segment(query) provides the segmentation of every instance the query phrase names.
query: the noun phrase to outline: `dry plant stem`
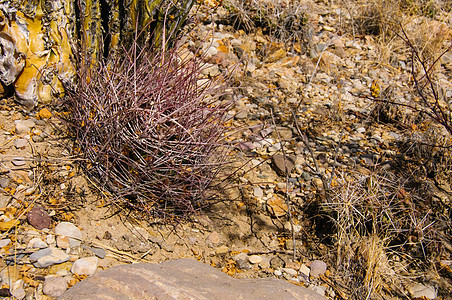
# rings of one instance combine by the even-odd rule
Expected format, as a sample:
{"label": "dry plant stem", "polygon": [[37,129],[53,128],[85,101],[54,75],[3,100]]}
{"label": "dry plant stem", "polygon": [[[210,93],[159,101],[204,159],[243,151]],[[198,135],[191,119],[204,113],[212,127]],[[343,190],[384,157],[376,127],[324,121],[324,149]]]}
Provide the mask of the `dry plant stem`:
{"label": "dry plant stem", "polygon": [[276,123],[274,118],[273,109],[271,109],[271,113],[273,124],[279,140],[281,144],[281,150],[283,154],[285,173],[286,173],[285,180],[286,187],[285,194],[285,200],[287,207],[287,213],[289,221],[291,228],[292,237],[293,245],[293,260],[296,261],[296,238],[291,211],[291,207],[289,191],[288,192],[289,186],[289,175],[287,163],[287,156],[284,149],[284,144],[281,143],[282,141],[279,131],[277,130]]}
{"label": "dry plant stem", "polygon": [[[330,178],[329,179],[324,176],[320,171],[317,160],[310,145],[309,144],[306,134],[302,132],[299,126],[295,112],[292,112],[295,125],[295,126],[300,137],[303,143],[308,150],[313,161],[314,162],[315,168],[314,168],[308,164],[308,167],[313,171],[314,175],[318,176],[321,179],[325,194],[326,200],[329,201],[331,196],[330,195],[330,190],[331,192],[330,185],[331,181],[334,174],[332,173]],[[339,144],[336,150],[335,159],[336,159],[338,149],[340,148]],[[341,133],[341,137],[342,139],[342,135]]]}
{"label": "dry plant stem", "polygon": [[[414,82],[414,85],[417,93],[421,99],[421,109],[417,108],[412,105],[405,105],[409,107],[427,114],[432,119],[444,127],[451,136],[452,134],[452,128],[450,112],[446,112],[444,108],[441,106],[438,92],[434,85],[432,75],[433,68],[446,53],[452,50],[452,44],[444,51],[428,66],[425,59],[422,59],[421,55],[410,39],[402,26],[400,26],[401,34],[396,32],[396,35],[400,37],[410,49],[412,54],[412,62],[411,71]],[[420,64],[423,73],[421,77],[417,77],[415,66],[417,62]],[[433,98],[433,104],[429,100],[425,90],[428,86]],[[425,78],[427,82],[423,85],[419,82]],[[401,105],[399,102],[394,104]]]}

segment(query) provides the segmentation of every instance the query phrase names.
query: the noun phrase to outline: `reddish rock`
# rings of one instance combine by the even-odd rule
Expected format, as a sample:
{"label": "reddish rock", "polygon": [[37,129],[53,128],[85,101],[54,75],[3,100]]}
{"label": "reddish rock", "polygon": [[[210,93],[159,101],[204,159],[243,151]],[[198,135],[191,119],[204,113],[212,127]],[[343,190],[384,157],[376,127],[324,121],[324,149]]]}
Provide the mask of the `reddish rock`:
{"label": "reddish rock", "polygon": [[35,206],[28,212],[27,217],[27,219],[30,225],[39,230],[41,230],[45,228],[50,228],[51,220],[50,216],[48,214],[45,209],[40,206]]}
{"label": "reddish rock", "polygon": [[245,299],[253,300],[262,299],[274,299],[323,300],[327,298],[300,286],[293,285],[283,280],[272,278],[248,279],[235,279],[208,265],[191,259],[179,259],[157,264],[137,264],[116,266],[106,270],[100,271],[91,277],[76,284],[61,296],[60,300],[108,299],[112,300],[127,299],[216,299],[228,300]]}

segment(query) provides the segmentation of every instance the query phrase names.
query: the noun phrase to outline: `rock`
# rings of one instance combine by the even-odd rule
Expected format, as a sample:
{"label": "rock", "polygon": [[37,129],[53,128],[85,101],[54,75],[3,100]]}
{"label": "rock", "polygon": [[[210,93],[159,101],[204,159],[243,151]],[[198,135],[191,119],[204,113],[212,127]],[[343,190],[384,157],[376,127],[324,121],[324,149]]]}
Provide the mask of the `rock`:
{"label": "rock", "polygon": [[282,272],[279,270],[275,270],[274,273],[274,275],[278,276],[282,276]]}
{"label": "rock", "polygon": [[286,176],[286,174],[290,174],[295,165],[296,160],[296,156],[290,155],[285,158],[284,157],[283,155],[273,155],[272,158],[272,165],[277,173],[282,176]]}
{"label": "rock", "polygon": [[327,266],[325,262],[319,260],[315,260],[311,262],[309,268],[310,266],[310,276],[314,277],[315,278],[319,277],[321,275],[325,274],[326,270],[327,270]]}
{"label": "rock", "polygon": [[310,269],[304,264],[303,264],[300,266],[299,273],[305,275],[307,277],[309,277],[310,273]]}
{"label": "rock", "polygon": [[270,264],[272,268],[276,269],[283,268],[285,265],[285,263],[283,259],[278,256],[274,256],[270,261]]}
{"label": "rock", "polygon": [[278,49],[269,55],[265,60],[266,63],[272,63],[282,59],[286,57],[287,55],[286,51],[284,49],[280,48],[281,49]]}
{"label": "rock", "polygon": [[276,217],[280,217],[286,215],[288,207],[285,201],[282,197],[278,195],[274,195],[272,198],[267,201],[267,207],[270,213]]}
{"label": "rock", "polygon": [[252,256],[248,256],[248,261],[252,264],[260,264],[258,263],[262,262],[262,257],[258,255],[250,255]]}
{"label": "rock", "polygon": [[325,298],[303,287],[290,284],[284,280],[272,278],[258,279],[235,279],[208,265],[191,259],[179,259],[157,264],[137,264],[117,266],[98,272],[93,276],[78,283],[63,294],[59,299],[63,300],[108,299],[114,300],[119,299],[222,299],[228,300],[233,299],[288,299],[319,300]]}
{"label": "rock", "polygon": [[25,139],[16,139],[14,142],[15,147],[18,149],[24,148],[28,145],[28,141]]}
{"label": "rock", "polygon": [[59,248],[64,249],[72,248],[70,246],[70,242],[68,237],[66,236],[57,236],[56,239],[56,244]]}
{"label": "rock", "polygon": [[52,117],[52,115],[50,111],[46,108],[44,108],[40,110],[38,114],[41,119],[48,119]]}
{"label": "rock", "polygon": [[227,246],[223,245],[219,247],[218,246],[215,250],[215,253],[218,255],[223,255],[228,253],[229,252],[229,248]]}
{"label": "rock", "polygon": [[10,244],[11,242],[12,241],[8,238],[4,239],[1,239],[0,242],[0,248],[2,248]]}
{"label": "rock", "polygon": [[44,141],[44,137],[43,139],[42,135],[33,135],[32,138],[33,142],[38,143],[42,142]]}
{"label": "rock", "polygon": [[20,279],[15,282],[13,286],[10,290],[11,293],[14,298],[21,299],[25,298],[26,294],[26,293],[23,287],[24,281],[25,280]]}
{"label": "rock", "polygon": [[247,270],[251,268],[251,266],[248,260],[248,256],[246,253],[242,252],[232,257],[233,260],[235,261],[236,265],[238,268],[243,270]]}
{"label": "rock", "polygon": [[15,166],[22,166],[26,164],[25,159],[26,158],[20,157],[13,157],[11,163]]}
{"label": "rock", "polygon": [[263,190],[259,187],[254,187],[253,190],[253,195],[257,198],[262,198],[264,195]]}
{"label": "rock", "polygon": [[40,206],[35,206],[28,212],[27,217],[27,219],[30,225],[39,230],[41,230],[45,228],[50,228],[51,220],[50,216],[48,214],[45,209]]}
{"label": "rock", "polygon": [[33,265],[38,268],[44,268],[52,265],[57,264],[68,261],[71,257],[63,251],[59,249],[55,248],[50,248],[50,247],[38,251],[32,254],[31,254],[29,258]]}
{"label": "rock", "polygon": [[62,277],[47,277],[46,276],[45,281],[43,288],[43,293],[48,296],[53,297],[58,297],[62,295],[66,291],[68,287],[66,279]]}
{"label": "rock", "polygon": [[436,291],[433,287],[424,285],[420,283],[416,283],[409,285],[407,289],[413,299],[436,299],[437,295]]}
{"label": "rock", "polygon": [[220,238],[218,232],[214,231],[215,232],[210,233],[208,237],[208,242],[212,243],[213,244],[218,244],[220,242]]}
{"label": "rock", "polygon": [[82,236],[80,229],[73,224],[69,222],[60,222],[55,228],[55,234],[65,236],[69,238],[69,243],[71,248],[77,247],[80,246],[81,242],[80,240]]}
{"label": "rock", "polygon": [[95,273],[97,268],[99,259],[96,257],[88,257],[86,258],[81,258],[75,261],[73,264],[71,271],[74,274],[91,276]]}
{"label": "rock", "polygon": [[30,240],[27,245],[27,248],[42,249],[46,248],[49,246],[44,241],[37,237],[35,237]]}
{"label": "rock", "polygon": [[289,275],[293,276],[297,276],[298,272],[295,269],[291,268],[282,268],[282,271]]}
{"label": "rock", "polygon": [[4,177],[0,179],[0,187],[4,189],[4,188],[8,187],[9,183],[9,179],[5,177]]}
{"label": "rock", "polygon": [[92,251],[95,256],[101,259],[105,258],[106,254],[106,252],[103,248],[97,247],[88,247],[88,249]]}
{"label": "rock", "polygon": [[35,125],[35,123],[33,120],[29,119],[25,120],[16,120],[15,123],[15,132],[20,135],[28,133]]}

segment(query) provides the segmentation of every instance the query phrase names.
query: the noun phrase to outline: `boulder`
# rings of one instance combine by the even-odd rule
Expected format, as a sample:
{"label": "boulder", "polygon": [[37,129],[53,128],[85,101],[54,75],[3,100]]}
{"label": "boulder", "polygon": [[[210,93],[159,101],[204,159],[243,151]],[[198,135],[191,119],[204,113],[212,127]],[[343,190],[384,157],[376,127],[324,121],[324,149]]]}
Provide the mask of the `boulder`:
{"label": "boulder", "polygon": [[127,299],[203,299],[209,300],[218,299],[226,300],[249,299],[287,299],[322,300],[327,298],[300,286],[293,285],[286,281],[274,278],[256,279],[235,279],[209,265],[191,259],[178,259],[164,262],[159,264],[137,264],[116,266],[99,272],[92,276],[78,283],[64,293],[59,300],[108,299],[112,300]]}

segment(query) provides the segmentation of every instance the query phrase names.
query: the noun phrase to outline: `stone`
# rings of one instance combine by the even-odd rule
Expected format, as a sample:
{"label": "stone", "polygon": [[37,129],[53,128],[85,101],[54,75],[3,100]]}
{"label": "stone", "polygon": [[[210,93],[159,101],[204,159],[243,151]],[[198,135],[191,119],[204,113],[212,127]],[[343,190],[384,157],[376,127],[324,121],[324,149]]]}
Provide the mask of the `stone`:
{"label": "stone", "polygon": [[66,291],[68,287],[66,279],[62,277],[46,277],[45,280],[43,287],[43,294],[51,297],[58,297],[62,295]]}
{"label": "stone", "polygon": [[46,248],[49,246],[44,241],[37,237],[35,237],[30,240],[27,245],[27,248],[42,249]]}
{"label": "stone", "polygon": [[232,257],[233,260],[235,261],[236,265],[238,268],[243,270],[247,270],[251,268],[251,266],[248,260],[248,256],[246,253],[242,252]]}
{"label": "stone", "polygon": [[264,194],[263,190],[259,187],[254,187],[253,190],[253,195],[257,198],[261,198],[265,195]]}
{"label": "stone", "polygon": [[26,297],[26,293],[23,287],[24,281],[23,279],[20,279],[16,281],[10,291],[13,297],[20,300]]}
{"label": "stone", "polygon": [[0,242],[0,248],[4,247],[10,244],[11,242],[12,241],[8,238],[4,239],[1,239]]}
{"label": "stone", "polygon": [[88,257],[84,258],[81,258],[75,261],[70,271],[74,274],[91,276],[96,272],[99,260],[97,257]]}
{"label": "stone", "polygon": [[27,219],[30,225],[39,230],[41,230],[45,228],[50,228],[51,223],[51,219],[47,212],[43,207],[35,205],[27,214]]}
{"label": "stone", "polygon": [[4,188],[8,187],[9,183],[9,179],[5,177],[4,177],[0,179],[0,187],[4,189]]}
{"label": "stone", "polygon": [[270,264],[272,268],[276,269],[283,268],[285,266],[285,262],[284,261],[281,257],[277,256],[275,256],[270,260]]}
{"label": "stone", "polygon": [[215,250],[215,253],[218,255],[223,255],[228,253],[229,252],[229,248],[227,246],[223,245],[219,247],[218,246]]}
{"label": "stone", "polygon": [[433,287],[424,285],[420,283],[414,283],[410,285],[409,285],[407,289],[413,299],[434,299],[437,297],[437,293],[435,289]]}
{"label": "stone", "polygon": [[89,247],[89,250],[91,250],[95,256],[101,259],[105,258],[106,254],[106,252],[103,248],[97,247]]}
{"label": "stone", "polygon": [[218,244],[220,242],[220,238],[218,232],[214,231],[215,232],[210,233],[208,237],[208,242],[212,243],[213,244]]}
{"label": "stone", "polygon": [[262,257],[258,255],[250,255],[252,256],[248,256],[248,261],[252,264],[260,264],[258,263],[262,262]]}
{"label": "stone", "polygon": [[70,259],[70,255],[67,254],[63,251],[59,249],[55,248],[50,248],[50,247],[38,251],[30,255],[29,259],[32,264],[36,267],[39,268],[43,268],[56,264],[62,263],[67,261]]}
{"label": "stone", "polygon": [[291,173],[295,165],[296,160],[296,156],[291,155],[287,155],[285,159],[283,155],[273,155],[272,158],[272,165],[274,169],[279,175],[284,176]]}
{"label": "stone", "polygon": [[69,238],[69,243],[71,248],[77,247],[80,246],[82,237],[81,230],[73,224],[69,222],[60,222],[55,228],[55,234],[65,236]]}
{"label": "stone", "polygon": [[35,126],[35,122],[33,120],[29,119],[25,120],[16,120],[15,123],[15,132],[20,135],[25,134],[31,131],[31,129]]}
{"label": "stone", "polygon": [[11,163],[15,166],[24,166],[26,164],[25,159],[26,158],[20,157],[13,157]]}
{"label": "stone", "polygon": [[326,263],[320,260],[315,260],[311,262],[309,268],[310,266],[310,276],[314,277],[315,278],[319,277],[320,275],[324,275],[327,269],[327,267]]}
{"label": "stone", "polygon": [[64,293],[59,299],[64,300],[107,299],[115,300],[124,299],[218,299],[230,300],[241,299],[255,300],[260,299],[314,300],[327,299],[301,286],[293,285],[283,280],[274,278],[242,279],[235,279],[209,265],[195,260],[185,259],[179,259],[164,262],[159,264],[137,264],[116,266],[99,272],[92,276],[76,284]]}
{"label": "stone", "polygon": [[15,139],[14,144],[17,149],[25,148],[28,144],[28,141],[25,139]]}
{"label": "stone", "polygon": [[280,217],[286,215],[288,207],[285,201],[281,196],[277,195],[273,195],[267,202],[267,207],[270,213],[276,217]]}
{"label": "stone", "polygon": [[310,268],[308,267],[304,264],[303,264],[300,266],[299,273],[305,275],[307,277],[309,277],[310,273]]}
{"label": "stone", "polygon": [[41,119],[48,119],[52,117],[52,113],[46,108],[44,108],[40,110],[38,114]]}
{"label": "stone", "polygon": [[62,249],[66,249],[71,248],[69,239],[68,237],[63,235],[64,236],[57,236],[56,239],[56,244],[58,247]]}
{"label": "stone", "polygon": [[293,276],[297,276],[298,274],[298,273],[295,269],[291,268],[282,268],[282,271],[289,275]]}

